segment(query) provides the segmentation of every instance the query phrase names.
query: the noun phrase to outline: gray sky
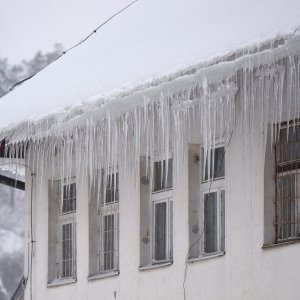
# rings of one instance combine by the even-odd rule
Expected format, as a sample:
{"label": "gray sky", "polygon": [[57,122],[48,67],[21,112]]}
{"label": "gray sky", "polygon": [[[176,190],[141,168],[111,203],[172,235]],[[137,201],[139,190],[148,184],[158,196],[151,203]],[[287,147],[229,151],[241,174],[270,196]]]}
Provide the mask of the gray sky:
{"label": "gray sky", "polygon": [[[50,112],[64,111],[66,107],[79,105],[122,93],[142,84],[152,82],[153,78],[160,78],[189,66],[204,62],[213,57],[227,53],[241,47],[252,46],[266,39],[273,38],[282,33],[291,33],[294,27],[300,28],[300,0],[294,0],[164,0],[139,0],[136,4],[107,24],[89,40],[10,93],[1,100],[0,121],[0,128],[23,120],[39,118]],[[109,17],[128,4],[131,0],[2,0],[0,15],[0,55],[9,58],[11,63],[18,63],[22,58],[29,59],[39,50],[52,51],[54,42],[61,42],[66,49],[76,43]]]}
{"label": "gray sky", "polygon": [[[0,41],[1,39],[0,54],[1,57],[8,57],[11,63],[17,63],[23,59],[31,59],[38,50],[49,51],[53,49],[53,45],[57,42],[61,43],[66,48],[79,40],[99,24],[116,11],[124,6],[131,1],[117,0],[89,0],[87,1],[79,0],[1,0],[0,23]],[[107,6],[106,2],[110,2],[109,7]]]}

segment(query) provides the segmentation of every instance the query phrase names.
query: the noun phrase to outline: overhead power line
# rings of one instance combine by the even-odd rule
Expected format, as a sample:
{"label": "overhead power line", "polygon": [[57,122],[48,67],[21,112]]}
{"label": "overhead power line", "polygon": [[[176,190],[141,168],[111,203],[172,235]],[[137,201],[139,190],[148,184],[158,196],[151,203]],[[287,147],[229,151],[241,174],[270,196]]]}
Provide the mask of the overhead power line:
{"label": "overhead power line", "polygon": [[38,71],[19,81],[14,84],[5,92],[0,96],[0,99],[6,95],[25,82],[32,78],[37,74],[59,59],[70,51],[79,46],[88,40],[92,35],[96,34],[98,30],[110,21],[115,17],[124,11],[132,5],[138,1],[139,0],[134,0],[134,1],[130,3],[126,6],[111,16],[102,23],[89,34],[83,39],[79,42],[70,47],[57,56],[53,61],[48,64]]}

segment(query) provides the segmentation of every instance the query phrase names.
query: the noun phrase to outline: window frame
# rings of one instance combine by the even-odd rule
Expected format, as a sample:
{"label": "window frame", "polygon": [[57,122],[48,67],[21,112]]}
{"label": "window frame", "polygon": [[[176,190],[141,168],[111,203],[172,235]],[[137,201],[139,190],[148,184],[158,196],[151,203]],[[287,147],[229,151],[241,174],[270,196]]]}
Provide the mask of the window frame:
{"label": "window frame", "polygon": [[[222,228],[222,212],[224,215],[224,219],[225,217],[225,199],[223,199],[224,203],[224,212],[222,209],[222,193],[223,191],[225,196],[225,189],[224,185],[222,185],[202,192],[201,201],[201,218],[203,221],[203,237],[200,250],[201,256],[213,256],[217,254],[219,254],[225,251],[225,241],[224,244],[224,249],[222,249],[222,236],[224,232],[224,239],[225,237],[225,228]],[[206,245],[205,244],[206,239],[205,238],[205,195],[214,194],[212,193],[217,193],[217,199],[216,197],[217,207],[217,232],[216,230],[217,236],[217,250],[213,252],[205,252]]]}
{"label": "window frame", "polygon": [[[200,206],[199,223],[203,227],[201,228],[202,232],[201,242],[199,246],[200,248],[200,256],[203,257],[214,256],[220,254],[225,253],[226,245],[226,189],[225,185],[226,171],[226,150],[223,141],[219,141],[215,143],[214,149],[208,150],[211,151],[221,148],[224,148],[224,157],[222,158],[222,162],[224,165],[224,176],[214,178],[214,174],[210,174],[210,178],[205,179],[205,170],[211,166],[204,166],[205,163],[204,158],[204,150],[202,146],[201,151],[202,155],[201,164],[200,187],[201,190],[200,195]],[[205,250],[205,195],[214,193],[215,191],[217,194],[217,250],[218,251],[206,253]],[[222,192],[224,192],[224,203],[222,207]],[[223,250],[222,247],[222,240],[224,234],[224,239]],[[224,224],[222,224],[222,218],[224,218]],[[212,159],[210,163],[213,163]],[[221,215],[224,214],[224,216]],[[224,226],[224,228],[221,227]]]}
{"label": "window frame", "polygon": [[[103,169],[102,172],[102,179],[101,177],[102,183],[102,187],[106,189],[99,191],[103,193],[103,200],[101,203],[102,207],[103,206],[120,203],[119,202],[119,197],[120,199],[119,190],[119,173],[118,169],[114,170],[115,171],[109,170],[108,174]],[[107,202],[107,196],[108,192],[111,192],[114,196],[113,201]],[[110,184],[111,180],[107,180],[108,176],[109,178],[113,178],[113,184]],[[115,185],[115,180],[117,183],[117,185]],[[104,180],[104,179],[106,176],[106,180]]]}
{"label": "window frame", "polygon": [[[224,166],[224,176],[214,178],[216,177],[213,176],[211,176],[215,174],[210,174],[210,178],[205,179],[205,172],[207,167],[207,169],[210,167],[207,162],[204,162],[204,149],[205,148],[201,147],[202,163],[201,182],[199,183],[203,184],[208,183],[210,184],[213,180],[213,182],[220,180],[224,180],[226,175],[226,169],[225,165],[226,161],[225,159]],[[210,151],[215,151],[215,150],[220,148],[224,148],[224,158],[221,160],[224,160],[226,152],[225,146],[223,142],[219,142],[215,145],[214,149],[210,149]],[[212,160],[210,161],[214,163],[214,161]],[[204,163],[208,165],[204,166]],[[212,167],[212,171],[214,171],[213,169]],[[206,158],[207,160],[207,155]]]}
{"label": "window frame", "polygon": [[[153,163],[152,189],[152,194],[161,193],[173,189],[173,159],[172,157],[168,157],[170,158],[159,160],[155,160]],[[166,186],[165,188],[165,184],[168,184],[168,178],[166,178],[165,177],[166,173],[165,172],[165,168],[163,167],[162,170],[163,174],[161,178],[166,180],[162,180],[160,189],[155,189],[155,184],[156,180],[155,175],[156,175],[155,168],[155,164],[160,163],[162,163],[163,166],[166,165],[167,164],[163,162],[166,162],[167,160],[172,162],[170,163],[172,164],[168,163],[168,169],[171,164],[172,168],[172,187]],[[168,177],[169,177],[169,169],[168,171]]]}
{"label": "window frame", "polygon": [[[171,155],[165,159],[159,159],[158,157],[153,161],[152,166],[153,170],[152,175],[151,191],[150,204],[150,224],[151,229],[150,250],[150,260],[152,265],[158,264],[162,264],[173,260],[173,188],[174,184],[173,179],[174,179],[173,162],[173,158]],[[156,219],[155,206],[160,203],[166,203],[166,236],[165,255],[165,259],[159,260],[156,259],[156,248],[155,239]],[[164,163],[167,159],[172,161],[172,174],[171,172],[172,180],[172,187],[169,187],[158,190],[154,189],[155,164],[159,162]],[[168,176],[170,176],[169,173],[168,171]]]}
{"label": "window frame", "polygon": [[[99,191],[101,201],[98,205],[97,214],[97,221],[98,233],[97,237],[98,241],[97,246],[98,244],[97,254],[98,274],[102,274],[114,272],[119,270],[119,206],[120,197],[119,188],[119,172],[117,168],[115,169],[109,168],[108,173],[103,170],[102,169],[101,188]],[[105,217],[109,216],[114,215],[113,244],[113,266],[109,269],[105,269],[106,264],[105,255],[105,241],[104,243],[105,235]],[[108,181],[107,180],[108,177],[116,174],[117,182],[118,183],[117,187],[113,186],[107,186]],[[114,190],[114,195],[118,192],[118,198],[114,197],[114,201],[106,202],[107,198],[106,198],[108,189],[110,191]],[[105,176],[107,178],[104,180]]]}
{"label": "window frame", "polygon": [[[71,182],[66,182],[68,181],[64,180],[64,184],[62,184],[61,192],[62,196],[61,194],[60,212],[60,215],[65,215],[69,214],[76,213],[77,198],[76,183],[74,180],[71,180]],[[70,186],[70,191],[72,185],[75,185],[75,198],[73,198],[74,195],[72,193],[72,197],[70,197],[65,198],[64,195],[64,189],[66,186],[67,190]],[[71,202],[72,204],[71,204],[73,209],[70,210],[64,210],[64,202]],[[73,202],[75,202],[74,208],[73,208]]]}
{"label": "window frame", "polygon": [[[274,144],[275,156],[275,188],[276,192],[275,209],[275,219],[274,223],[275,235],[275,243],[283,243],[291,241],[300,239],[300,188],[300,158],[291,158],[287,160],[282,160],[282,147],[284,146],[288,147],[288,144],[296,143],[300,144],[300,138],[289,142],[289,134],[291,130],[296,130],[296,126],[300,132],[300,123],[298,119],[294,121],[285,122],[274,126],[278,126],[278,135],[277,140]],[[281,199],[281,182],[280,182],[283,177],[288,177],[294,175],[294,183],[295,193],[293,198],[294,204],[294,223],[291,216],[285,223],[282,216],[282,201],[286,201],[283,199]],[[283,227],[286,223],[290,224],[291,228],[291,234],[286,237],[283,237]],[[281,131],[286,129],[286,134],[283,138],[283,142],[281,142]],[[293,230],[295,234],[292,234]]]}
{"label": "window frame", "polygon": [[[152,251],[151,259],[153,264],[161,263],[169,261],[173,259],[173,236],[172,238],[173,232],[173,195],[172,190],[168,189],[166,191],[154,194],[151,200],[151,209],[152,223],[152,245],[151,247]],[[156,204],[166,203],[166,220],[165,255],[165,259],[158,260],[154,257],[156,257],[156,236],[155,238],[156,230]]]}
{"label": "window frame", "polygon": [[[74,176],[70,179],[59,180],[60,188],[60,197],[58,200],[57,215],[58,213],[57,220],[57,231],[56,235],[57,241],[57,250],[56,257],[57,273],[56,278],[60,280],[75,279],[77,275],[77,236],[76,223],[77,201],[77,188],[76,179]],[[64,250],[63,245],[63,227],[68,224],[71,224],[72,242],[71,257],[72,255],[71,264],[72,268],[70,276],[63,276],[63,254]],[[63,204],[65,199],[64,196],[64,187],[73,185],[75,183],[75,209],[65,212],[63,210]]]}

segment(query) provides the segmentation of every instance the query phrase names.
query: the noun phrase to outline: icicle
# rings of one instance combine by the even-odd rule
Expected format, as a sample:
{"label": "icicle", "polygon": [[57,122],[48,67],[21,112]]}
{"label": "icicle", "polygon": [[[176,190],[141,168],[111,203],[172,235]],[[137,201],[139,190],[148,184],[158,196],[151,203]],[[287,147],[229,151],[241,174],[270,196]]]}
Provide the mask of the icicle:
{"label": "icicle", "polygon": [[214,166],[214,154],[217,138],[223,139],[226,147],[236,126],[237,113],[240,113],[240,129],[243,133],[245,146],[247,138],[251,138],[254,132],[259,128],[261,147],[266,151],[267,132],[270,132],[271,145],[277,141],[281,122],[293,120],[293,126],[300,115],[300,66],[299,35],[286,40],[285,45],[259,52],[247,50],[244,55],[233,61],[224,61],[206,68],[199,68],[196,73],[145,90],[127,95],[122,99],[114,99],[98,106],[92,106],[91,110],[75,110],[50,116],[35,122],[25,122],[15,129],[9,129],[2,135],[7,139],[6,155],[12,163],[15,158],[21,158],[21,153],[26,152],[28,161],[37,174],[37,181],[41,184],[43,180],[52,179],[66,180],[69,184],[71,176],[76,175],[82,184],[88,183],[88,190],[105,183],[107,174],[113,174],[115,184],[118,174],[124,176],[129,170],[132,174],[139,169],[140,156],[146,156],[146,174],[139,174],[149,176],[152,172],[154,155],[159,152],[162,166],[161,184],[165,184],[168,177],[168,157],[172,155],[176,175],[186,160],[186,144],[194,140],[202,146],[204,164],[200,164],[204,174],[207,163],[208,178],[212,178],[210,165]]}

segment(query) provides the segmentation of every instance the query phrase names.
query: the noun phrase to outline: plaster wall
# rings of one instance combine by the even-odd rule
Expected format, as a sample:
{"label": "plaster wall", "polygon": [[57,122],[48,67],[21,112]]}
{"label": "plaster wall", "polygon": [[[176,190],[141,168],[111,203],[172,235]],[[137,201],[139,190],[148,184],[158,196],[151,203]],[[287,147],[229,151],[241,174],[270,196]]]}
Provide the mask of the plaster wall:
{"label": "plaster wall", "polygon": [[[265,226],[272,223],[269,216],[264,217],[264,204],[265,182],[269,172],[265,172],[265,154],[259,142],[260,137],[259,128],[255,129],[252,135],[244,142],[244,136],[237,125],[226,154],[226,175],[225,184],[226,192],[225,215],[226,237],[225,255],[187,263],[186,269],[186,258],[189,247],[189,196],[189,184],[188,179],[193,177],[186,161],[174,184],[173,213],[173,265],[143,271],[139,270],[140,260],[140,240],[143,235],[140,232],[140,187],[136,183],[137,174],[127,173],[124,179],[120,178],[120,275],[88,281],[89,270],[88,191],[86,183],[77,182],[77,282],[48,288],[48,179],[45,175],[41,187],[34,190],[34,235],[35,243],[33,261],[32,300],[55,300],[60,299],[69,300],[128,299],[147,300],[184,299],[183,283],[185,279],[185,295],[187,300],[212,299],[299,299],[298,290],[300,279],[299,243],[263,248],[266,239],[270,239],[269,234],[265,234]],[[30,300],[30,290],[27,284],[25,299]],[[27,174],[26,183],[30,184],[30,175]],[[268,196],[272,188],[268,180]],[[198,206],[194,201],[190,207]],[[27,205],[31,199],[27,196]],[[266,155],[270,155],[267,148]],[[188,154],[188,145],[185,150]]]}

